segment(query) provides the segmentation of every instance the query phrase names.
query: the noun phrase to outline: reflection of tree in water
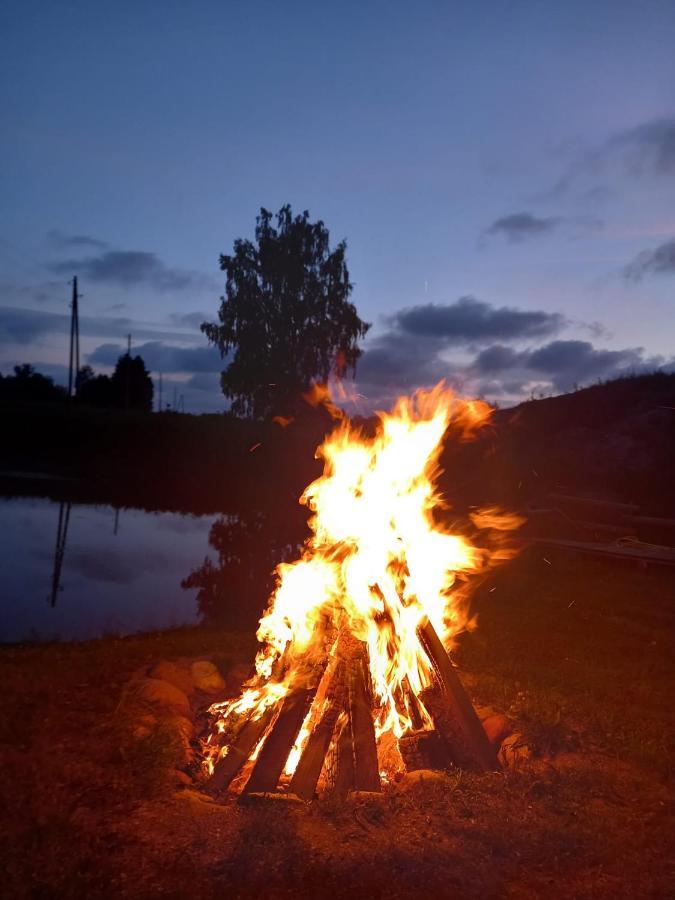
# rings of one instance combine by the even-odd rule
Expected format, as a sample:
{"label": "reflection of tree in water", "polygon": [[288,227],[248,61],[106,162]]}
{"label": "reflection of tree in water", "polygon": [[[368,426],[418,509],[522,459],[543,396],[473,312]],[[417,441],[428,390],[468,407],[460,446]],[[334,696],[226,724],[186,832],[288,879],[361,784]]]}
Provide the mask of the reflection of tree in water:
{"label": "reflection of tree in water", "polygon": [[209,543],[217,553],[217,564],[208,558],[182,581],[182,588],[198,588],[197,603],[202,618],[209,624],[238,629],[255,628],[274,586],[274,569],[279,563],[294,558],[306,534],[305,518],[295,511],[289,516],[257,511],[244,516],[222,516],[212,525],[209,536]]}

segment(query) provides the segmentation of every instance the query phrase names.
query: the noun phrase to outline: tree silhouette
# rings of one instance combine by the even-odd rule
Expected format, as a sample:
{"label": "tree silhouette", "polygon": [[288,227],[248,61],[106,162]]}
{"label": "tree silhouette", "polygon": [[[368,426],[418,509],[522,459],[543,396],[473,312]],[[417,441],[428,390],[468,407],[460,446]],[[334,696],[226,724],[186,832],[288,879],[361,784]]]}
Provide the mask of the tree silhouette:
{"label": "tree silhouette", "polygon": [[154,387],[149,373],[146,368],[142,357],[138,356],[133,357],[128,353],[119,357],[111,379],[115,403],[118,407],[148,412],[152,411]]}
{"label": "tree silhouette", "polygon": [[127,353],[119,357],[114,371],[111,377],[104,375],[95,375],[89,366],[83,367],[78,374],[78,400],[83,403],[100,408],[132,409],[137,411],[152,412],[154,387],[143,360],[140,356],[132,357]]}
{"label": "tree silhouette", "polygon": [[219,324],[205,323],[201,326],[209,341],[218,346],[222,356],[235,351],[221,377],[222,392],[232,400],[232,411],[238,415],[251,415],[259,418],[284,409],[316,379],[326,381],[332,373],[341,376],[354,369],[360,354],[357,339],[364,337],[370,326],[359,318],[355,306],[348,300],[352,288],[345,260],[346,243],[342,241],[332,251],[329,246],[329,233],[322,221],[309,222],[309,212],[293,217],[290,205],[284,205],[276,216],[277,226],[272,225],[273,214],[262,208],[256,221],[255,242],[239,239],[235,241],[233,255],[220,255],[220,267],[227,275],[225,296],[220,299]]}
{"label": "tree silhouette", "polygon": [[64,400],[66,396],[64,389],[54,384],[53,379],[38,372],[29,364],[14,365],[14,376],[0,376],[0,400],[7,402],[20,403],[36,403],[58,401]]}

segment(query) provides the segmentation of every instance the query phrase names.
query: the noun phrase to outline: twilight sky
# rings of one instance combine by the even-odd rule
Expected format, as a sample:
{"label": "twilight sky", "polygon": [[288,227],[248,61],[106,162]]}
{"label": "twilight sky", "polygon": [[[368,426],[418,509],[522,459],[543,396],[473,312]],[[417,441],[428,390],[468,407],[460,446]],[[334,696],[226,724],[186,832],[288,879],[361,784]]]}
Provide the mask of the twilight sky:
{"label": "twilight sky", "polygon": [[466,390],[506,404],[535,391],[560,391],[627,371],[675,366],[675,3],[669,0],[423,2],[231,2],[227,0],[90,2],[7,0],[0,11],[0,204],[0,372],[26,361],[62,382],[66,372],[70,277],[80,276],[83,350],[94,369],[107,372],[125,346],[127,331],[152,372],[163,371],[168,399],[176,382],[190,412],[224,408],[217,381],[221,360],[198,331],[199,322],[215,316],[224,280],[217,261],[238,236],[251,236],[260,205],[276,211],[285,202],[326,222],[334,242],[346,237],[354,301],[362,317],[373,323],[357,375],[365,405],[377,404],[410,387],[448,377]]}

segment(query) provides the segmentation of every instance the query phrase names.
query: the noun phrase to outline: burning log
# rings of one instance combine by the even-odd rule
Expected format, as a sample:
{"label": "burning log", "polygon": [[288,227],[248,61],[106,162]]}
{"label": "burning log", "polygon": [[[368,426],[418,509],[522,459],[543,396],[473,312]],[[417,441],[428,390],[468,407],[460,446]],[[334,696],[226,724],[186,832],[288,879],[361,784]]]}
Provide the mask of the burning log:
{"label": "burning log", "polygon": [[354,758],[352,733],[349,721],[345,718],[336,744],[328,775],[328,780],[331,793],[338,797],[345,797],[350,790],[354,789]]}
{"label": "burning log", "polygon": [[251,775],[244,789],[245,793],[271,792],[276,789],[280,776],[316,693],[318,682],[318,678],[313,686],[291,689],[284,699],[278,716],[260,751]]}
{"label": "burning log", "polygon": [[354,761],[354,789],[360,791],[380,791],[380,783],[374,725],[372,715],[372,702],[367,657],[367,648],[363,645],[348,663],[349,718],[350,723]]}
{"label": "burning log", "polygon": [[290,784],[290,791],[303,799],[308,800],[313,797],[336,727],[340,714],[344,711],[345,701],[345,691],[342,682],[342,674],[343,668],[341,665],[334,674],[332,681],[332,696],[328,699],[328,703],[320,719],[309,736]]}
{"label": "burning log", "polygon": [[493,748],[485,732],[472,704],[446,651],[430,621],[426,619],[418,628],[419,638],[433,666],[437,682],[422,692],[421,699],[432,718],[437,731],[446,743],[457,765],[482,771],[493,771],[500,768]]}
{"label": "burning log", "polygon": [[217,761],[210,779],[209,786],[212,791],[218,791],[225,790],[236,776],[247,761],[272,721],[277,709],[275,705],[266,709],[258,719],[249,719],[241,729],[235,741],[230,747],[226,755]]}

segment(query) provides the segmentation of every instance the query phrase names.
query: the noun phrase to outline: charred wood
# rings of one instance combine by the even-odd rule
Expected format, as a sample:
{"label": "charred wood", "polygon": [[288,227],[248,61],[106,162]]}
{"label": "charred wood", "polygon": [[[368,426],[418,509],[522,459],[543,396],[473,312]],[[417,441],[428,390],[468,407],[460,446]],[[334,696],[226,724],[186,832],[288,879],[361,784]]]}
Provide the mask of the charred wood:
{"label": "charred wood", "polygon": [[244,793],[263,792],[272,792],[276,789],[281,773],[316,693],[316,686],[307,688],[291,689],[284,699],[277,719],[266,739],[259,754],[250,777],[244,789]]}
{"label": "charred wood", "polygon": [[215,765],[213,773],[209,781],[209,790],[218,791],[226,789],[244,765],[272,721],[277,709],[277,706],[271,706],[257,719],[250,719],[245,723],[225,756],[220,758]]}
{"label": "charred wood", "polygon": [[426,619],[418,628],[418,634],[436,675],[436,683],[422,692],[421,699],[434,722],[434,726],[448,746],[455,763],[459,766],[480,771],[493,771],[499,769],[496,753],[485,732],[472,704],[444,647],[430,621]]}
{"label": "charred wood", "polygon": [[375,734],[373,721],[372,698],[366,648],[364,644],[359,652],[347,663],[348,683],[349,713],[354,759],[354,789],[360,791],[380,791],[380,781]]}

